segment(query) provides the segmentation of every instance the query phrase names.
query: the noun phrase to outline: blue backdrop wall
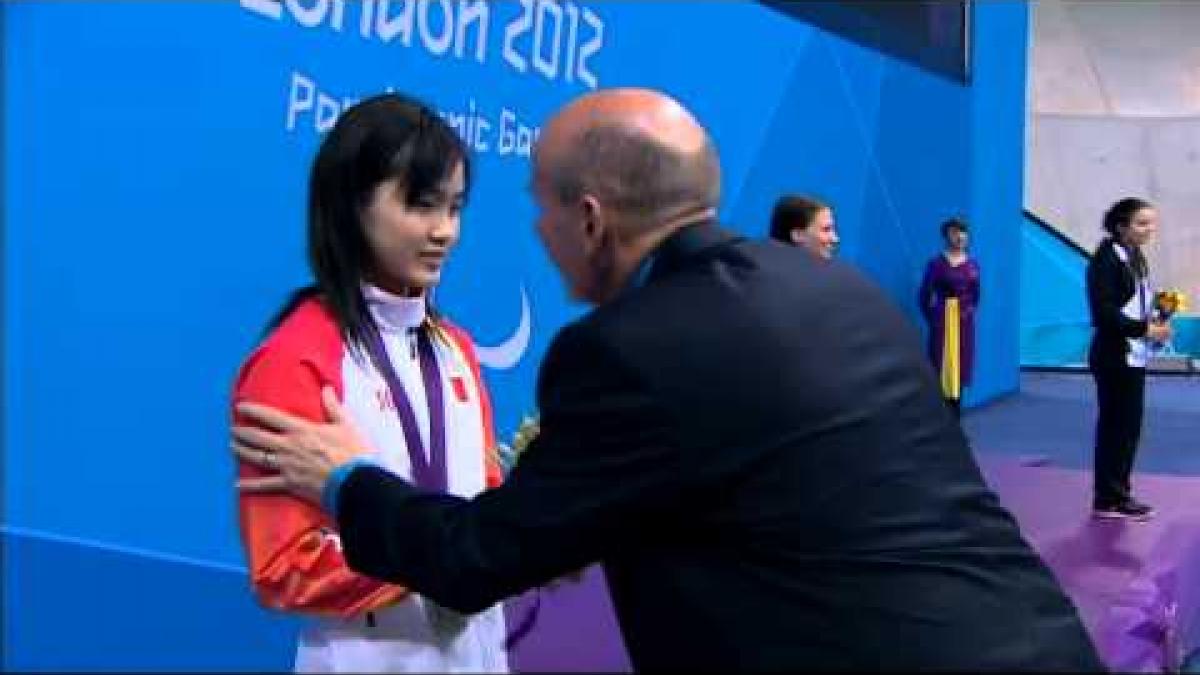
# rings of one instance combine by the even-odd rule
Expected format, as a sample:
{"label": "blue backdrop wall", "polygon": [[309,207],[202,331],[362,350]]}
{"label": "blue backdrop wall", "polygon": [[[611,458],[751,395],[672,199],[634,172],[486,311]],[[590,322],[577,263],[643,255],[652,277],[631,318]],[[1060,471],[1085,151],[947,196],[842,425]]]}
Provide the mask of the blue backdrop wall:
{"label": "blue backdrop wall", "polygon": [[1092,332],[1085,291],[1085,274],[1088,258],[1084,253],[1055,236],[1046,227],[1027,216],[1022,227],[1021,294],[1024,299],[1021,310],[1020,350],[1022,366],[1061,366],[1086,367],[1087,351]]}
{"label": "blue backdrop wall", "polygon": [[722,217],[746,234],[763,234],[773,201],[782,191],[814,192],[835,205],[846,256],[877,281],[916,322],[915,294],[925,260],[938,250],[937,224],[953,213],[969,217],[984,278],[978,377],[969,404],[1016,389],[1025,56],[1027,9],[1024,3],[976,3],[970,85],[926,71],[751,3],[614,3],[538,0],[504,3],[433,1],[245,0],[237,2],[64,2],[3,4],[4,318],[4,669],[276,669],[290,666],[293,621],[257,609],[247,591],[236,526],[227,439],[228,393],[235,370],[288,290],[304,282],[303,209],[306,172],[322,133],[348,102],[390,87],[420,95],[452,119],[477,150],[478,181],[464,220],[463,239],[438,293],[439,302],[484,348],[501,434],[507,437],[530,407],[537,364],[555,329],[577,314],[537,242],[525,185],[529,146],[548,113],[590,88],[629,85],[660,87],[682,100],[710,127],[726,174]]}

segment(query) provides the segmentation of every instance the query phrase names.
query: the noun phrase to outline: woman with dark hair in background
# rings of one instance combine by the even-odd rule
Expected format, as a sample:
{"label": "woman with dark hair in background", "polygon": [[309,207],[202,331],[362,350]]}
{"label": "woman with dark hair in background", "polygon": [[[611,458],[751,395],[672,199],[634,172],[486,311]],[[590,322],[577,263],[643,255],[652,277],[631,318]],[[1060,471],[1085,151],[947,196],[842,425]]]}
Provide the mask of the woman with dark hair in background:
{"label": "woman with dark hair in background", "polygon": [[836,229],[831,207],[821,201],[808,197],[792,195],[786,195],[778,200],[773,210],[769,234],[770,238],[792,245],[801,246],[826,259],[832,258],[840,241]]}
{"label": "woman with dark hair in background", "polygon": [[1087,294],[1094,332],[1089,351],[1089,365],[1096,384],[1098,410],[1095,434],[1093,510],[1096,517],[1144,520],[1154,515],[1151,507],[1134,499],[1131,492],[1130,477],[1140,436],[1144,405],[1145,371],[1148,353],[1147,339],[1164,342],[1170,338],[1169,325],[1151,320],[1151,292],[1148,282],[1148,265],[1142,250],[1157,230],[1158,214],[1152,204],[1138,198],[1125,198],[1112,205],[1104,215],[1103,227],[1108,236],[1099,244],[1087,267],[1086,277]]}
{"label": "woman with dark hair in background", "polygon": [[941,225],[941,233],[945,246],[943,251],[928,262],[919,291],[918,305],[929,326],[928,354],[940,377],[943,396],[956,415],[960,415],[962,392],[972,382],[975,346],[975,317],[980,298],[980,270],[976,261],[968,255],[968,227],[965,221],[952,217]]}
{"label": "woman with dark hair in background", "polygon": [[[433,310],[430,295],[459,236],[460,212],[470,179],[467,152],[459,137],[429,107],[391,93],[368,99],[346,110],[323,141],[311,171],[308,208],[308,254],[315,285],[298,291],[280,312],[269,335],[240,369],[233,401],[253,400],[324,422],[323,396],[337,395],[370,446],[379,449],[373,461],[427,489],[470,497],[500,482],[500,468],[488,451],[494,444],[490,405],[471,339]],[[240,492],[240,520],[251,582],[263,605],[312,618],[301,634],[295,665],[299,672],[507,672],[504,618],[500,604],[468,617],[406,590],[353,572],[344,558],[335,522],[324,512],[290,496]],[[243,462],[238,467],[241,478],[264,481],[262,470]]]}

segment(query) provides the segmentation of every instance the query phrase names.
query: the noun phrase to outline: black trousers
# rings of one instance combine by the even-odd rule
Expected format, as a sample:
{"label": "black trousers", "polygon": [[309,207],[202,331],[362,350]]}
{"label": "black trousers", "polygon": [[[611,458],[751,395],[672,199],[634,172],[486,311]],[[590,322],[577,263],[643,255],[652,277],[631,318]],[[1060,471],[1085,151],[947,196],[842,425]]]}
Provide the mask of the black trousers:
{"label": "black trousers", "polygon": [[1130,478],[1140,437],[1143,419],[1145,382],[1145,369],[1117,366],[1092,368],[1097,391],[1098,411],[1095,434],[1094,468],[1094,506],[1102,508],[1119,505],[1131,497]]}

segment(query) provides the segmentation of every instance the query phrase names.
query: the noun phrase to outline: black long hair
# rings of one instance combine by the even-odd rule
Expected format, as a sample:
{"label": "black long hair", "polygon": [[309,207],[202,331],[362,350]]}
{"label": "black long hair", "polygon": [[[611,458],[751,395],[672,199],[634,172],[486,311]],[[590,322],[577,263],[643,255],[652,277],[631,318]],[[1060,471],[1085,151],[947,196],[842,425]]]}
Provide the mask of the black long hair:
{"label": "black long hair", "polygon": [[[1113,241],[1121,242],[1120,229],[1130,227],[1134,217],[1138,211],[1147,208],[1153,208],[1152,204],[1145,200],[1134,197],[1127,197],[1116,202],[1106,211],[1103,217],[1102,226]],[[1132,269],[1138,277],[1145,277],[1148,273],[1148,265],[1143,252],[1136,246],[1130,252]]]}
{"label": "black long hair", "polygon": [[[395,178],[404,186],[407,205],[415,205],[449,178],[460,164],[463,169],[465,190],[470,188],[470,165],[468,152],[461,138],[432,108],[417,100],[394,92],[368,98],[345,110],[321,144],[311,171],[308,192],[308,261],[315,283],[294,291],[272,320],[268,330],[278,326],[290,313],[309,298],[319,297],[338,323],[344,339],[353,344],[364,344],[374,326],[360,285],[372,259],[360,215],[380,183]],[[427,292],[426,301],[431,317],[437,318]]]}

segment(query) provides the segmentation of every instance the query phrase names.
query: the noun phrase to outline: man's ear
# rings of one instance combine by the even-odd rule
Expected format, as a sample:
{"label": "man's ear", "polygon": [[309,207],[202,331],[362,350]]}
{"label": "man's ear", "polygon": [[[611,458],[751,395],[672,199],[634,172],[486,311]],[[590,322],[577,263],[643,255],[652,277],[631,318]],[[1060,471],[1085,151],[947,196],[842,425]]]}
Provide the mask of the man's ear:
{"label": "man's ear", "polygon": [[794,227],[789,232],[789,238],[793,244],[798,245],[802,245],[804,236],[802,228]]}
{"label": "man's ear", "polygon": [[592,195],[584,194],[580,201],[581,222],[585,253],[590,254],[601,248],[606,244],[606,240],[611,234],[604,212],[599,202]]}

